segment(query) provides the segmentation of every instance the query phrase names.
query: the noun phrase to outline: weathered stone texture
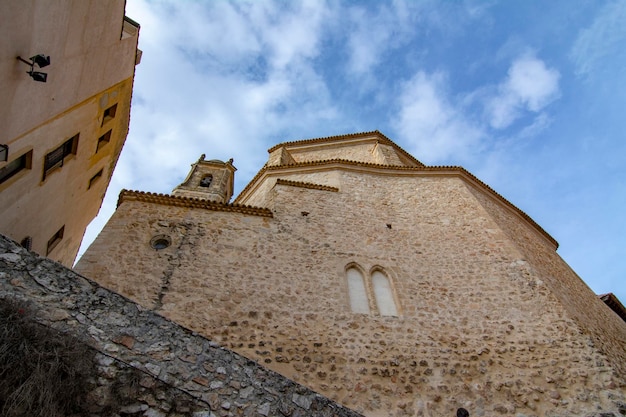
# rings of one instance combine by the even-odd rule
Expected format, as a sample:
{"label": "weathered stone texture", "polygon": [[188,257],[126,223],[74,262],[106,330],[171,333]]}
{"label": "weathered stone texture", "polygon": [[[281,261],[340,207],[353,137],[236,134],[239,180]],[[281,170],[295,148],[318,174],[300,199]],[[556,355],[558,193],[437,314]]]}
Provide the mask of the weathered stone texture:
{"label": "weathered stone texture", "polygon": [[328,145],[313,148],[309,147],[295,148],[290,148],[289,153],[296,162],[300,162],[326,160],[334,159],[338,157],[347,160],[374,163],[378,163],[376,152],[376,143],[368,141],[360,144],[346,143],[333,143]]}
{"label": "weathered stone texture", "polygon": [[341,407],[318,394],[214,343],[114,293],[51,261],[29,253],[12,241],[0,236],[0,296],[28,301],[39,313],[37,319],[40,323],[63,332],[67,332],[97,350],[97,368],[94,373],[94,387],[89,396],[93,416],[129,415],[151,417],[283,416],[358,417],[357,413]]}
{"label": "weathered stone texture", "polygon": [[603,308],[604,304],[549,245],[542,244],[533,234],[531,229],[522,226],[523,222],[515,221],[513,214],[503,209],[475,188],[469,188],[501,228],[514,243],[524,258],[535,269],[534,274],[549,288],[551,293],[566,310],[568,316],[576,322],[581,331],[590,336],[589,343],[597,344],[599,349],[609,357],[617,374],[623,377],[626,375],[626,323],[621,320],[616,320],[616,314],[608,308]]}
{"label": "weathered stone texture", "polygon": [[[472,416],[503,415],[589,415],[600,410],[617,413],[617,401],[624,401],[625,383],[623,374],[626,325],[601,303],[587,303],[592,319],[583,318],[587,311],[575,312],[580,304],[593,297],[531,224],[459,175],[433,175],[420,171],[384,173],[346,167],[339,169],[273,174],[249,198],[273,210],[273,218],[125,201],[77,266],[79,271],[235,351],[369,416],[452,415],[459,405],[469,409]],[[398,318],[351,313],[345,267],[356,262],[366,274],[381,267],[391,279],[399,314]],[[328,185],[339,188],[337,192],[275,184],[275,178]],[[150,239],[157,234],[171,235],[172,246],[158,252],[148,246]]]}

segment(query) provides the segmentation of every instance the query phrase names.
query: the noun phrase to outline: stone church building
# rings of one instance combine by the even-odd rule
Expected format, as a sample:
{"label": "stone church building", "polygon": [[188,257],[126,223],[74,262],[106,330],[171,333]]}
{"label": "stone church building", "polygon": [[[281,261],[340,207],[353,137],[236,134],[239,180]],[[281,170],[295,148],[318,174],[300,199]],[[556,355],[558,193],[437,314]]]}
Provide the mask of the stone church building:
{"label": "stone church building", "polygon": [[425,166],[378,131],[283,143],[270,148],[268,161],[231,204],[235,170],[233,163],[201,158],[193,164],[187,179],[169,195],[123,190],[115,214],[75,268],[77,272],[202,335],[367,416],[452,416],[458,407],[466,408],[472,416],[541,416],[590,415],[602,411],[618,413],[626,398],[626,322],[607,307],[557,254],[557,242],[532,219],[462,167]]}

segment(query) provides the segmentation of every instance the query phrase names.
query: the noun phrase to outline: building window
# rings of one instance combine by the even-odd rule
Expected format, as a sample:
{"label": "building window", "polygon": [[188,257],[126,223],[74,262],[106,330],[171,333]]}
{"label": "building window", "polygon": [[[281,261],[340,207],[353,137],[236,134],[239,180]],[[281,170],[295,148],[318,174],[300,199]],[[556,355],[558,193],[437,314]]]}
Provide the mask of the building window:
{"label": "building window", "polygon": [[32,248],[32,237],[30,236],[26,236],[25,238],[21,240],[20,245],[24,248],[30,251]]}
{"label": "building window", "polygon": [[112,130],[110,130],[98,138],[96,153],[104,146],[110,141]]}
{"label": "building window", "polygon": [[370,312],[368,296],[362,272],[354,266],[350,266],[346,271],[351,312],[369,314]]}
{"label": "building window", "polygon": [[171,244],[171,240],[169,236],[165,235],[156,235],[151,239],[150,243],[151,247],[155,249],[156,250],[161,250],[166,248],[170,246]]}
{"label": "building window", "polygon": [[27,169],[31,169],[32,165],[32,150],[31,150],[5,165],[3,168],[0,168],[0,184],[3,183],[23,170]]}
{"label": "building window", "polygon": [[76,155],[77,151],[78,144],[79,134],[77,134],[65,142],[60,146],[46,155],[44,161],[44,167],[43,180],[52,172],[58,168],[62,167],[64,163],[65,158],[71,155]]}
{"label": "building window", "polygon": [[209,174],[203,177],[200,182],[200,186],[203,187],[210,187],[211,184],[213,179],[213,176]]}
{"label": "building window", "polygon": [[379,313],[383,316],[396,316],[398,315],[390,280],[384,273],[379,270],[374,270],[371,275],[373,292]]}
{"label": "building window", "polygon": [[47,249],[46,256],[50,254],[51,251],[60,243],[63,238],[64,232],[64,226],[62,226],[49,240],[47,245]]}
{"label": "building window", "polygon": [[95,182],[102,177],[103,171],[103,169],[102,169],[99,171],[89,180],[88,189],[90,189]]}
{"label": "building window", "polygon": [[346,274],[350,307],[351,311],[355,313],[373,314],[383,316],[398,316],[398,310],[394,293],[393,284],[387,274],[380,266],[376,266],[371,270],[369,275],[362,272],[362,269],[356,263],[351,263],[346,268]]}
{"label": "building window", "polygon": [[103,114],[103,120],[101,126],[102,126],[107,122],[111,120],[115,117],[117,106],[117,104],[114,104],[114,105],[106,109]]}

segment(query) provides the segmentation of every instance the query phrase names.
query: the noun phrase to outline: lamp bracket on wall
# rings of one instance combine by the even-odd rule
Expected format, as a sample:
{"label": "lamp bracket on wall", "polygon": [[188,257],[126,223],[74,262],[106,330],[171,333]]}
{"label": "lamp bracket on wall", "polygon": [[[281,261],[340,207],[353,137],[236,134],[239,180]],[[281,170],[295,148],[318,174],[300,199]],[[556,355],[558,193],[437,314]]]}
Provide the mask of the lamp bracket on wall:
{"label": "lamp bracket on wall", "polygon": [[36,65],[40,68],[50,65],[50,57],[43,54],[39,54],[29,58],[30,61],[24,59],[20,56],[16,56],[18,60],[30,66],[30,71],[26,72],[36,81],[43,82],[47,82],[47,73],[39,72],[34,70],[34,66]]}

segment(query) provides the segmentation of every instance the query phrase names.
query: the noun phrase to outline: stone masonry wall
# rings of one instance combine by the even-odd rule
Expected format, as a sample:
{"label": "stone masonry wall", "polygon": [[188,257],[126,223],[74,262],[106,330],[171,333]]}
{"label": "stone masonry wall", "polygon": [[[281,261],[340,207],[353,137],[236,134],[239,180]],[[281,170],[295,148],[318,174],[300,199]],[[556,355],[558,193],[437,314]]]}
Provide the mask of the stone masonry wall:
{"label": "stone masonry wall", "polygon": [[[275,184],[264,199],[275,215],[271,218],[128,201],[122,204],[76,268],[83,273],[182,324],[367,416],[451,416],[459,405],[469,409],[472,416],[503,415],[530,416],[586,416],[601,412],[618,414],[619,401],[624,401],[625,389],[617,371],[624,365],[619,355],[607,354],[562,304],[540,269],[519,247],[460,177],[435,177],[413,173],[390,176],[347,171],[333,171],[335,192]],[[397,298],[399,317],[351,313],[345,268],[356,262],[366,274],[380,267],[390,278]],[[330,172],[283,175],[286,180],[327,183]],[[150,238],[161,233],[171,237],[173,245],[158,252],[149,246]],[[607,338],[619,345],[621,336]],[[513,216],[506,221],[522,222]]]}
{"label": "stone masonry wall", "polygon": [[481,203],[485,207],[501,228],[516,245],[529,264],[534,268],[545,284],[564,307],[571,318],[576,321],[581,329],[591,337],[590,342],[596,345],[598,349],[608,356],[613,366],[620,385],[626,385],[626,323],[597,297],[589,288],[571,269],[555,251],[538,241],[527,228],[521,226],[521,222],[513,220],[513,214],[504,210],[473,187],[468,187]]}
{"label": "stone masonry wall", "polygon": [[375,141],[356,144],[351,143],[347,144],[336,143],[318,147],[311,149],[312,148],[299,149],[295,148],[287,150],[296,162],[315,161],[332,159],[337,158],[339,154],[341,158],[346,160],[373,163],[377,163],[376,156],[374,153],[377,145]]}
{"label": "stone masonry wall", "polygon": [[0,297],[26,301],[38,314],[37,320],[44,325],[69,334],[97,350],[97,367],[94,371],[93,388],[89,394],[92,416],[201,417],[236,416],[266,417],[271,416],[289,416],[358,417],[357,413],[350,411],[303,387],[186,329],[92,282],[52,261],[28,252],[12,241],[0,236]]}

